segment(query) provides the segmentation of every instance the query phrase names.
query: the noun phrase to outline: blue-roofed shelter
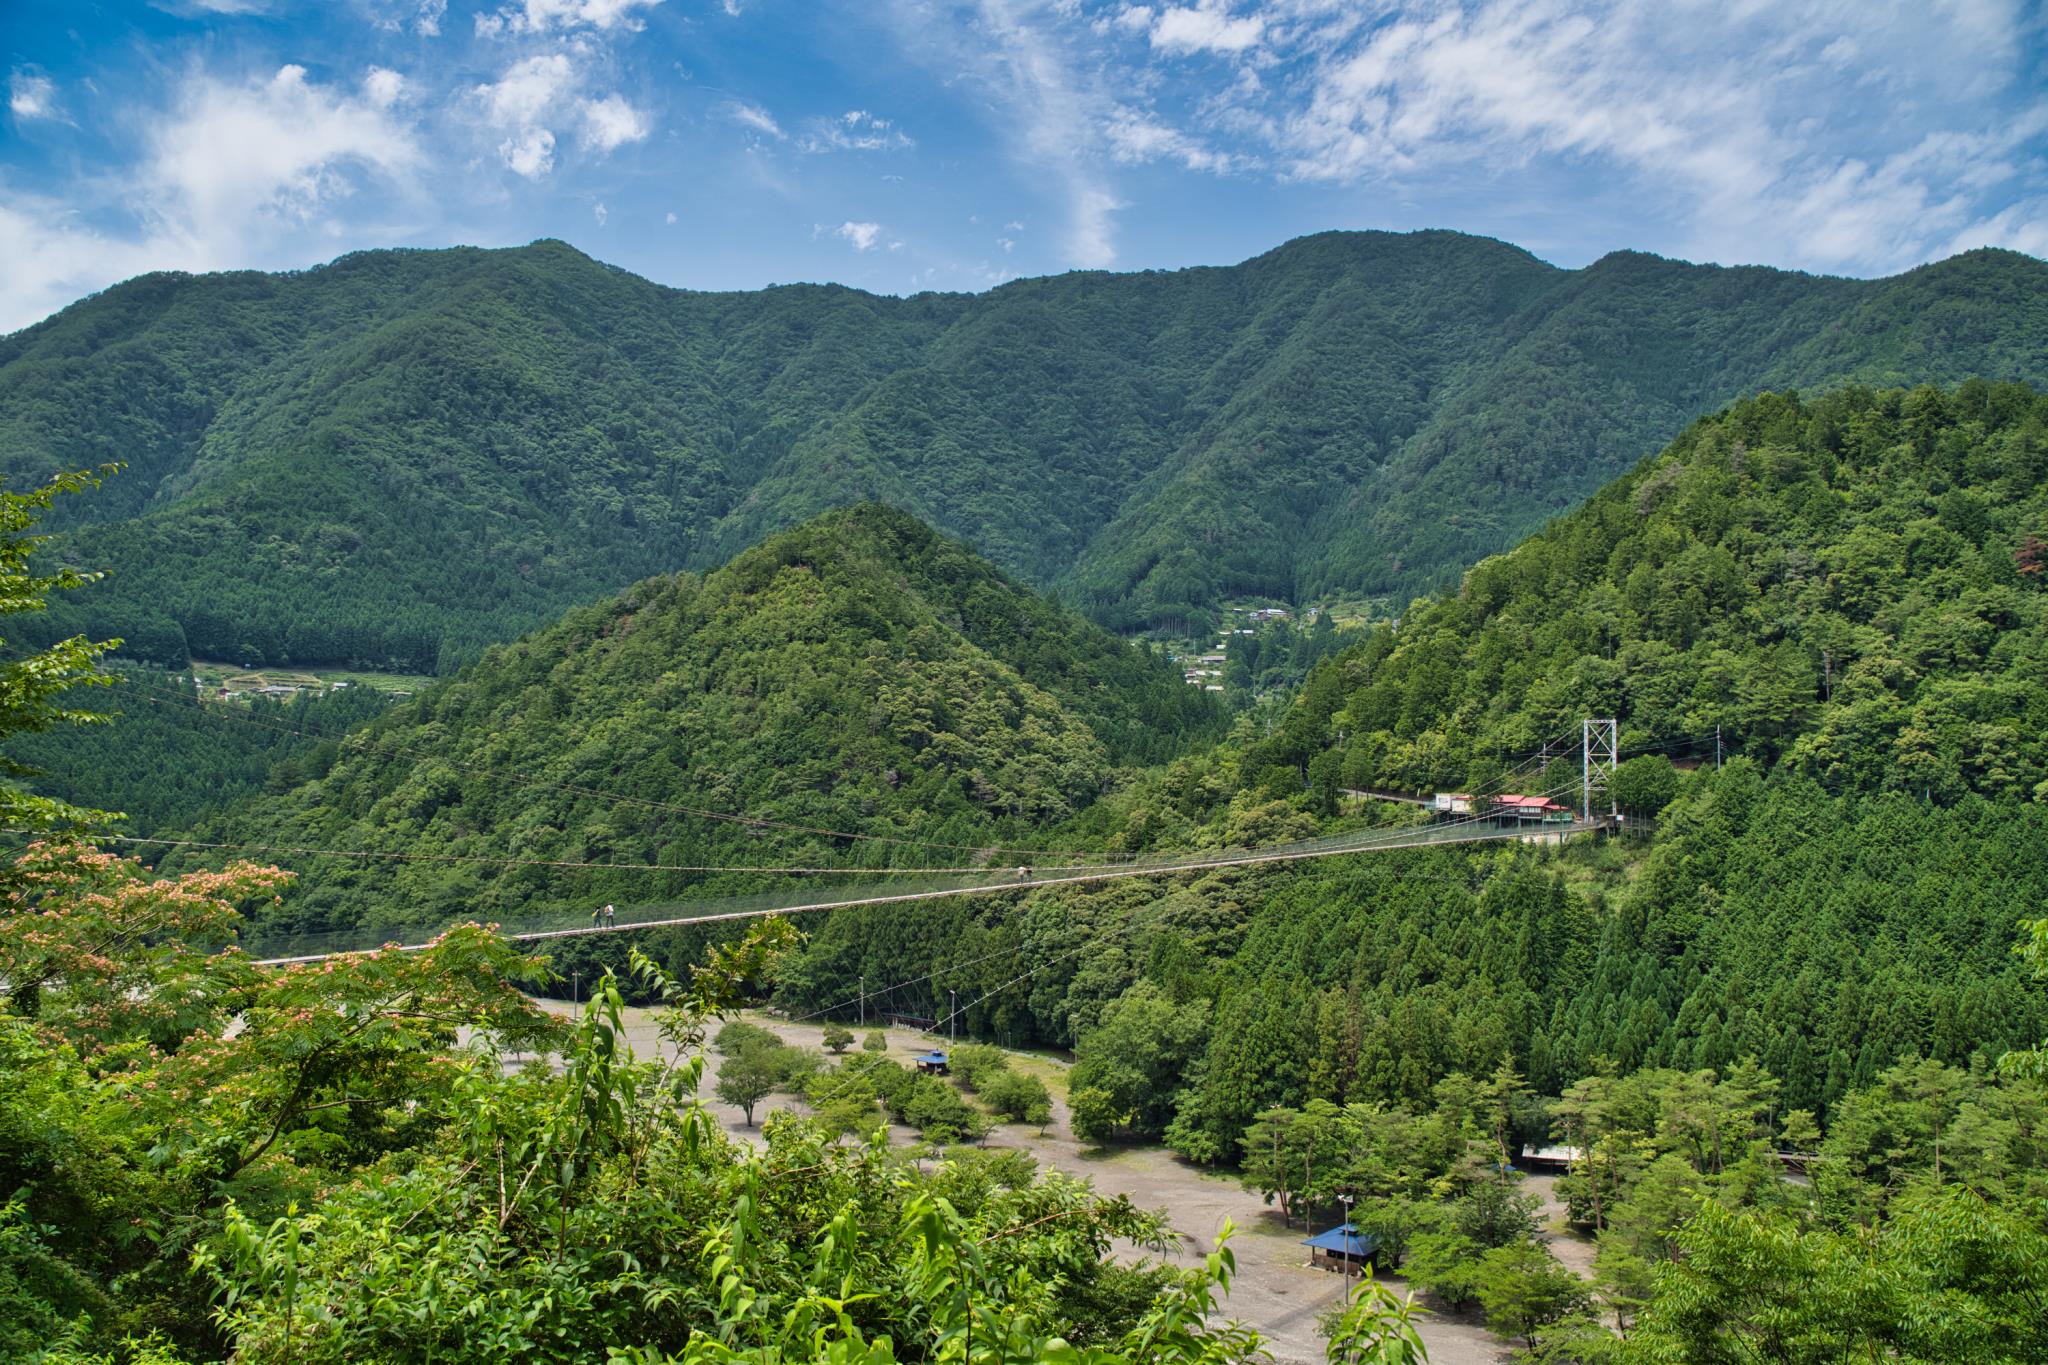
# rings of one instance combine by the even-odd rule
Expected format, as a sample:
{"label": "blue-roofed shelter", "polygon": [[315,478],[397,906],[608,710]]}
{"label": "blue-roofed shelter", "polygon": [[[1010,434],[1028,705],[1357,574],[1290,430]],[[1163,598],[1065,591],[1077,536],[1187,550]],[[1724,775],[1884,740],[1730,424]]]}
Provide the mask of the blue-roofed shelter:
{"label": "blue-roofed shelter", "polygon": [[949,1057],[945,1051],[933,1050],[913,1057],[913,1061],[917,1071],[928,1074],[949,1074]]}
{"label": "blue-roofed shelter", "polygon": [[1377,1250],[1378,1237],[1358,1231],[1353,1225],[1347,1223],[1302,1240],[1311,1250],[1311,1264],[1331,1268],[1354,1269],[1370,1262]]}

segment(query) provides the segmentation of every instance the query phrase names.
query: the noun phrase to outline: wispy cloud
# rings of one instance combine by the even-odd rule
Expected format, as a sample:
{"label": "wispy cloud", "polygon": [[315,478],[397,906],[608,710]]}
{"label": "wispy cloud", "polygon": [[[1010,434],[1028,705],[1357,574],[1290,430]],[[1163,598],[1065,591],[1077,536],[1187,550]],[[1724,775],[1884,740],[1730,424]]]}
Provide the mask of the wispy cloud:
{"label": "wispy cloud", "polygon": [[1157,121],[1147,113],[1121,107],[1111,115],[1103,131],[1112,153],[1120,162],[1138,163],[1162,160],[1177,162],[1190,170],[1205,172],[1227,172],[1246,162],[1248,158],[1212,148],[1194,136]]}
{"label": "wispy cloud", "polygon": [[[160,111],[138,164],[111,179],[106,191],[136,226],[132,231],[95,223],[78,205],[48,196],[13,193],[0,213],[0,332],[24,324],[76,295],[145,269],[246,267],[287,239],[318,241],[320,254],[331,254],[342,233],[376,235],[375,220],[415,196],[427,159],[417,129],[400,108],[399,87],[373,67],[357,89],[311,81],[305,69],[289,63],[263,79],[231,81],[200,72],[179,83],[170,107]],[[379,192],[368,223],[349,218],[349,209],[370,188]]]}
{"label": "wispy cloud", "polygon": [[915,146],[914,141],[889,121],[863,110],[851,110],[835,118],[814,120],[811,126],[796,142],[798,149],[807,152],[905,150]]}
{"label": "wispy cloud", "polygon": [[985,98],[993,112],[993,127],[1012,157],[1057,188],[1065,208],[1062,255],[1068,265],[1093,268],[1110,266],[1116,259],[1114,214],[1124,206],[1103,169],[1103,125],[1114,106],[1085,57],[1087,30],[1078,20],[1079,8],[1064,0],[982,0],[956,6],[933,0],[898,0],[891,13],[907,50]]}
{"label": "wispy cloud", "polygon": [[760,105],[744,100],[731,100],[724,107],[725,116],[734,123],[779,141],[785,141],[789,136],[770,112]]}
{"label": "wispy cloud", "polygon": [[[1638,200],[1679,225],[1662,249],[1718,260],[1766,260],[1834,270],[1883,271],[1915,263],[1959,241],[2037,242],[2044,154],[2048,94],[2029,82],[2028,36],[2044,29],[2022,0],[1778,0],[1771,4],[1684,0],[1653,8],[1617,0],[1421,0],[1378,6],[1290,0],[1251,5],[1205,0],[1189,6],[1128,6],[1072,19],[1108,42],[1114,83],[1144,94],[1096,117],[1112,156],[1127,162],[1171,161],[1203,174],[1267,167],[1283,182],[1386,186],[1400,193],[1541,172],[1560,186],[1603,175],[1632,184]],[[1227,85],[1213,79],[1218,59],[1231,63]]]}
{"label": "wispy cloud", "polygon": [[48,119],[57,117],[55,84],[49,77],[22,70],[16,70],[11,74],[9,84],[9,108],[13,115],[20,120]]}
{"label": "wispy cloud", "polygon": [[[1689,251],[1720,259],[1789,258],[1826,268],[1883,268],[1918,260],[1930,243],[1966,226],[1969,182],[2015,175],[2014,154],[2041,135],[2044,101],[1996,132],[1940,136],[1934,154],[1920,147],[1872,156],[1827,113],[1825,70],[1848,60],[1839,26],[1850,13],[1830,4],[1689,8],[1683,17],[1629,6],[1498,1],[1482,5],[1427,5],[1345,47],[1326,50],[1306,82],[1306,99],[1280,126],[1289,173],[1304,179],[1373,180],[1466,164],[1519,165],[1539,157],[1602,159],[1660,193],[1689,199]],[[1880,87],[1879,100],[1914,99],[1916,77],[1905,68],[1859,63],[1851,79]],[[1915,26],[1902,6],[1856,8],[1859,26],[1902,37]],[[1939,68],[1946,44],[1930,23],[1912,61]],[[1961,8],[2006,13],[1991,31],[2016,32],[2019,16],[2008,6],[1989,3]],[[1837,89],[1829,92],[1856,105],[1869,97]]]}

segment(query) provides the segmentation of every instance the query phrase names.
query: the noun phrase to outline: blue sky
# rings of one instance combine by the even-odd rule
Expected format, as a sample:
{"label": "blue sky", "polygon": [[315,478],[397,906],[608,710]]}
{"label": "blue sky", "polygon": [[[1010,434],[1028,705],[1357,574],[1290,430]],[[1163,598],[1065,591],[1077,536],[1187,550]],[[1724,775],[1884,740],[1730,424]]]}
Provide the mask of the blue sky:
{"label": "blue sky", "polygon": [[1079,268],[1145,269],[1240,260],[1302,233],[1337,227],[1450,227],[1503,238],[1567,266],[1628,246],[1691,259],[1873,275],[1991,243],[2048,256],[2048,11],[2020,0],[1667,0],[1630,4],[1551,0],[1205,0],[1136,6],[1120,0],[157,0],[4,0],[0,14],[7,106],[0,120],[0,332],[24,325],[86,293],[147,269],[293,268],[366,246],[510,245],[549,235],[663,283],[711,289],[830,279],[884,292],[984,288],[1008,278]]}

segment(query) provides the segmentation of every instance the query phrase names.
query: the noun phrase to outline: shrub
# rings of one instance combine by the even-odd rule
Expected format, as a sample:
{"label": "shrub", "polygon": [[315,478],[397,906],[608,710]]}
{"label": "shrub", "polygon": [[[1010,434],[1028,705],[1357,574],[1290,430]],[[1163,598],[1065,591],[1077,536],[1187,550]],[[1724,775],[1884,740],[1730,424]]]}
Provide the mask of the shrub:
{"label": "shrub", "polygon": [[769,1051],[776,1072],[778,1087],[793,1093],[803,1093],[810,1078],[826,1069],[826,1061],[822,1054],[811,1050],[781,1045]]}
{"label": "shrub", "polygon": [[1050,1095],[1044,1083],[1035,1076],[1028,1076],[1006,1068],[1003,1072],[986,1080],[979,1090],[980,1098],[998,1116],[1013,1120],[1027,1120],[1034,1109],[1043,1106],[1050,1118]]}
{"label": "shrub", "polygon": [[729,1056],[735,1055],[751,1044],[759,1044],[771,1047],[785,1047],[781,1038],[766,1028],[743,1021],[736,1020],[724,1025],[716,1035],[714,1046],[721,1054]]}
{"label": "shrub", "polygon": [[1483,1277],[1480,1268],[1481,1249],[1470,1240],[1455,1233],[1430,1232],[1416,1235],[1409,1244],[1404,1265],[1404,1275],[1416,1289],[1429,1293],[1448,1309],[1457,1311],[1473,1303],[1478,1297]]}
{"label": "shrub", "polygon": [[985,1044],[963,1044],[953,1050],[949,1058],[950,1071],[970,1090],[978,1091],[993,1078],[1010,1070],[1008,1058],[1001,1049]]}

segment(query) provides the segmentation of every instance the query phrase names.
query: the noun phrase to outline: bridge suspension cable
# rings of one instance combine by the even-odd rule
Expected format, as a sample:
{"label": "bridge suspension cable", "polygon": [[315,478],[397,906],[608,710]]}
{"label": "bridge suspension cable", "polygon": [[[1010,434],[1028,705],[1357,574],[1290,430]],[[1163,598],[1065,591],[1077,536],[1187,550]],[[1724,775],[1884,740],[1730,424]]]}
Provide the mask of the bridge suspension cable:
{"label": "bridge suspension cable", "polygon": [[[984,871],[948,879],[948,884],[925,888],[875,887],[835,897],[806,900],[800,894],[734,897],[694,903],[692,913],[669,915],[659,911],[611,925],[498,926],[509,942],[539,943],[649,929],[699,926],[868,905],[892,905],[957,897],[1315,859],[1386,850],[1456,844],[1526,840],[1530,833],[1518,828],[1484,828],[1492,817],[1474,815],[1433,825],[1354,831],[1284,844],[1169,855],[1112,867],[1048,869],[1022,877]],[[389,929],[346,932],[347,943],[322,944],[322,950],[257,957],[263,965],[285,965],[383,946],[418,952],[431,944],[378,942]],[[1574,820],[1569,826],[1544,830],[1539,837],[1560,837],[1594,828]]]}

